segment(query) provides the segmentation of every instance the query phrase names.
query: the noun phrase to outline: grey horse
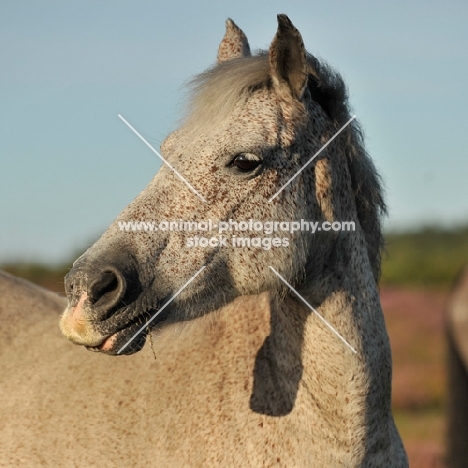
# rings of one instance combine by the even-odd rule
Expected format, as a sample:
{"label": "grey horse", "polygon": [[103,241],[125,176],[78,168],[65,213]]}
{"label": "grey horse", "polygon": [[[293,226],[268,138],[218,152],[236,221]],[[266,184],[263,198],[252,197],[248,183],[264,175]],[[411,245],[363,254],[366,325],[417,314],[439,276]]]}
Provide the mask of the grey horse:
{"label": "grey horse", "polygon": [[[169,164],[163,166],[151,183],[120,215],[99,240],[77,260],[66,278],[68,305],[60,320],[61,331],[73,342],[95,352],[85,358],[62,345],[57,351],[57,366],[70,366],[71,383],[60,382],[72,406],[56,430],[70,431],[69,452],[75,438],[95,456],[100,443],[104,444],[95,466],[122,466],[148,459],[153,466],[170,467],[407,467],[407,458],[391,413],[391,353],[378,293],[382,239],[380,216],[385,210],[378,176],[364,148],[358,125],[350,117],[343,81],[328,67],[305,51],[301,36],[286,15],[278,15],[278,30],[269,50],[252,56],[246,36],[230,19],[218,52],[218,63],[194,81],[194,93],[187,117],[180,128],[166,139],[160,150]],[[225,243],[193,246],[193,233],[181,230],[124,231],[121,226],[144,220],[196,223],[208,219],[217,224],[247,220],[284,222],[302,219],[326,223],[353,222],[355,231],[282,231],[278,242],[255,244],[259,232],[243,232],[243,245],[234,242],[238,232],[230,233]],[[142,373],[141,350],[149,333],[153,336],[155,358]],[[99,443],[94,438],[97,413],[101,418]],[[80,412],[74,410],[75,398],[81,400]],[[109,360],[101,355],[130,355]],[[35,343],[39,362],[42,351]]]}

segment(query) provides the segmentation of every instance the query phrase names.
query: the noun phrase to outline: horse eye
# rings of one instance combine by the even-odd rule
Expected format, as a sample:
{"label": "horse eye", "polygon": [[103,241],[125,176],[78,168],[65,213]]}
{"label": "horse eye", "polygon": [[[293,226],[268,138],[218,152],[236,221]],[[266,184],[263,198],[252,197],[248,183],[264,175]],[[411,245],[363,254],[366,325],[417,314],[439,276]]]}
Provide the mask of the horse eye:
{"label": "horse eye", "polygon": [[231,166],[235,167],[238,171],[243,173],[250,172],[257,168],[261,164],[261,160],[255,159],[249,159],[246,154],[241,153],[235,156],[231,163]]}

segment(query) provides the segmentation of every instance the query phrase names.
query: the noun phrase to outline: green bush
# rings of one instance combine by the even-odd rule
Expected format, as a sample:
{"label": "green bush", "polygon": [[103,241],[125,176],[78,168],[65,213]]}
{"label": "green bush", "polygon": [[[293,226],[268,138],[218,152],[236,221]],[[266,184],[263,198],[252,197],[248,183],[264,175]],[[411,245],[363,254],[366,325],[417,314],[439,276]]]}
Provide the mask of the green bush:
{"label": "green bush", "polygon": [[1,266],[1,269],[13,275],[24,278],[34,283],[59,293],[64,293],[64,277],[68,272],[71,267],[71,263],[64,265],[47,265],[36,263],[9,263]]}
{"label": "green bush", "polygon": [[390,233],[386,235],[386,251],[383,256],[381,285],[431,286],[445,288],[450,286],[463,266],[468,262],[468,227],[448,230],[437,228],[426,228],[416,232],[408,233]]}

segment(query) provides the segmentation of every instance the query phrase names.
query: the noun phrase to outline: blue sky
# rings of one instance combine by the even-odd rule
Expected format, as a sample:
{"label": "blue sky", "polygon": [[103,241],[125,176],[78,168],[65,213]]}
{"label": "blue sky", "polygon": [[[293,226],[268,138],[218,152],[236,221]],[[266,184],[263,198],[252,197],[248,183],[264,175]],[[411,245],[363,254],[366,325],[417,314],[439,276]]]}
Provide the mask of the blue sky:
{"label": "blue sky", "polygon": [[390,215],[386,223],[388,229],[414,228],[427,224],[459,224],[468,222],[468,115],[468,1],[371,2],[367,1],[239,1],[234,2],[86,1],[27,1],[0,2],[0,262],[14,259],[53,262],[65,261],[99,236],[116,216],[149,182],[161,165],[154,154],[116,117],[120,113],[156,147],[175,126],[183,108],[184,83],[214,62],[226,19],[231,16],[246,33],[253,49],[267,48],[276,32],[276,13],[286,13],[302,33],[307,49],[339,70],[348,84],[353,109],[364,128],[368,149],[384,179]]}

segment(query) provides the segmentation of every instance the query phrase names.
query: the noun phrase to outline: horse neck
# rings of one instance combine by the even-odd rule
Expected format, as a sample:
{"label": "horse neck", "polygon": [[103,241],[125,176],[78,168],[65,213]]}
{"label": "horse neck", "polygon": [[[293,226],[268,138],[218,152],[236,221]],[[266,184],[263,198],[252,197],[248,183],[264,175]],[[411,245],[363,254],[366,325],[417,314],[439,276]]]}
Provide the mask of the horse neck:
{"label": "horse neck", "polygon": [[366,451],[376,443],[380,448],[388,443],[392,422],[390,410],[391,376],[391,360],[389,344],[379,300],[378,291],[369,266],[362,260],[367,258],[364,243],[347,254],[346,275],[338,274],[337,270],[343,271],[344,265],[336,264],[334,271],[329,271],[325,281],[315,281],[300,291],[306,299],[326,321],[346,340],[354,347],[356,353],[337,337],[324,322],[292,293],[282,300],[271,299],[271,332],[258,354],[255,367],[254,389],[251,400],[251,408],[257,411],[276,416],[285,415],[294,410],[306,415],[309,423],[323,431],[322,437],[332,440],[342,439],[344,445],[352,451],[366,443]]}

